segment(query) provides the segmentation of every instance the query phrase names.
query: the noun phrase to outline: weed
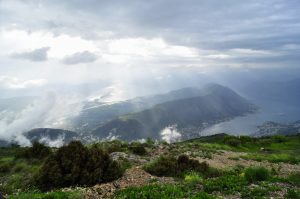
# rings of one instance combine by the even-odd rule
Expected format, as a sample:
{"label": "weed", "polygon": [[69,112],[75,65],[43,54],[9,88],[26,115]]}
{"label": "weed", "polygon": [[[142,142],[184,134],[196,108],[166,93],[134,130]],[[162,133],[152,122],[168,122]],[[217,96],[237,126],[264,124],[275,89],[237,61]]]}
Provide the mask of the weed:
{"label": "weed", "polygon": [[268,179],[270,176],[269,172],[266,168],[262,167],[251,167],[247,169],[246,169],[245,173],[245,177],[248,182],[251,183],[260,181],[264,181]]}

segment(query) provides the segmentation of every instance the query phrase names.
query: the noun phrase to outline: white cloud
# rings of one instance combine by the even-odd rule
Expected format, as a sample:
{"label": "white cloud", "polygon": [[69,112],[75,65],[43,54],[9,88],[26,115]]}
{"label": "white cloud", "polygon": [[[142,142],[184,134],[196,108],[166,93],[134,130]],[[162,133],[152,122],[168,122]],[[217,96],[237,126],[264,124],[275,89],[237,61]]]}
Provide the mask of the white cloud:
{"label": "white cloud", "polygon": [[41,143],[43,143],[51,147],[62,147],[60,146],[64,145],[65,141],[65,134],[63,134],[59,135],[56,139],[51,139],[51,138],[47,136],[41,137],[38,141]]}
{"label": "white cloud", "polygon": [[0,88],[9,89],[18,89],[31,88],[44,86],[47,82],[47,80],[45,79],[38,79],[24,80],[20,80],[20,79],[16,77],[0,76]]}
{"label": "white cloud", "polygon": [[65,64],[70,65],[84,63],[89,63],[93,62],[97,60],[97,55],[88,51],[84,51],[82,52],[78,52],[71,55],[66,56],[62,61]]}
{"label": "white cloud", "polygon": [[29,104],[26,108],[18,112],[13,114],[13,116],[6,114],[0,118],[0,139],[9,140],[14,140],[18,142],[23,145],[28,145],[31,143],[23,135],[23,133],[30,130],[34,128],[42,127],[51,128],[67,128],[68,124],[66,119],[74,116],[78,115],[83,105],[75,101],[77,99],[73,96],[62,96],[55,93],[48,93]]}
{"label": "white cloud", "polygon": [[0,43],[4,48],[0,48],[0,54],[5,55],[11,50],[11,53],[21,51],[28,51],[28,49],[38,49],[45,45],[50,49],[44,49],[48,51],[47,52],[49,58],[61,59],[68,55],[73,54],[78,52],[89,51],[93,52],[97,49],[93,42],[85,40],[78,36],[72,36],[64,34],[58,35],[60,36],[55,35],[51,32],[45,30],[43,31],[37,31],[27,32],[21,29],[12,28],[14,29],[0,29]]}
{"label": "white cloud", "polygon": [[231,57],[230,55],[224,54],[209,54],[211,55],[207,55],[203,57],[214,59],[227,59]]}
{"label": "white cloud", "polygon": [[47,59],[47,53],[50,49],[50,47],[43,47],[30,51],[26,52],[16,53],[12,54],[11,57],[19,59],[26,59],[32,61],[38,62],[42,61],[46,61]]}
{"label": "white cloud", "polygon": [[169,126],[168,126],[161,131],[160,136],[161,134],[161,139],[167,142],[167,143],[171,143],[175,142],[180,141],[181,137],[181,133],[177,130],[177,125],[171,125]]}
{"label": "white cloud", "polygon": [[146,39],[144,38],[127,38],[129,39],[107,40],[108,52],[114,54],[118,54],[138,56],[146,57],[155,56],[163,56],[161,55],[184,57],[196,57],[197,55],[197,50],[195,49],[183,46],[171,45],[167,43],[161,38]]}

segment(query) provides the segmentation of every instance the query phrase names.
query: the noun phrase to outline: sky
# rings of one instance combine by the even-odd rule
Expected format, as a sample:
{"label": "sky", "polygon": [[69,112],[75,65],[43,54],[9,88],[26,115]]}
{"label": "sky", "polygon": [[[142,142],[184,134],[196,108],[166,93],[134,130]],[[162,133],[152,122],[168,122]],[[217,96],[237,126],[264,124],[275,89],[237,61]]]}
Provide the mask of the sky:
{"label": "sky", "polygon": [[[294,0],[183,0],[66,0],[0,0],[0,139],[10,140],[14,138],[26,145],[29,141],[24,138],[23,132],[38,127],[55,127],[65,125],[64,119],[79,114],[83,107],[82,102],[88,100],[99,100],[105,102],[114,102],[134,97],[163,92],[182,87],[195,86],[209,82],[217,82],[234,88],[259,81],[285,81],[300,78],[300,0]],[[34,99],[30,105],[22,107],[19,101],[2,99],[21,96],[33,96],[34,98],[19,98],[26,101]],[[8,109],[7,104],[13,103],[22,109],[17,111]],[[166,129],[166,135],[172,134],[176,131]]]}
{"label": "sky", "polygon": [[[90,96],[90,93],[81,91],[88,88],[94,91],[95,85],[115,93],[115,100],[130,96],[147,94],[140,87],[135,89],[128,85],[138,85],[146,88],[150,82],[159,82],[152,85],[153,88],[168,85],[168,77],[180,82],[187,81],[197,74],[201,76],[218,76],[234,74],[255,74],[268,71],[278,74],[289,71],[298,71],[300,55],[300,2],[296,0],[251,0],[247,1],[229,0],[155,0],[151,1],[137,0],[70,0],[66,1],[56,0],[0,0],[0,89],[3,97],[8,97],[22,95],[34,95],[44,90],[66,91],[79,91]],[[78,89],[79,85],[86,85]]]}

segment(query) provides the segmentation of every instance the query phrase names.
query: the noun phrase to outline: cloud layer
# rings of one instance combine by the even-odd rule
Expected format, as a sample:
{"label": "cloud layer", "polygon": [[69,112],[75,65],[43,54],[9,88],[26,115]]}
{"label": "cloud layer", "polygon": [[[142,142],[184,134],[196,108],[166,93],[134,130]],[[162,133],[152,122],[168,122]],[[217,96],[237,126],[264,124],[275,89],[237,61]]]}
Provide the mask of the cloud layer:
{"label": "cloud layer", "polygon": [[32,61],[38,62],[42,61],[46,61],[47,59],[47,53],[50,49],[50,47],[41,47],[43,48],[36,49],[32,51],[19,53],[12,54],[13,59],[14,58],[21,59],[26,59]]}
{"label": "cloud layer", "polygon": [[[0,5],[0,46],[1,76],[9,76],[21,79],[46,79],[49,84],[70,84],[89,83],[96,80],[107,81],[127,81],[135,76],[142,69],[148,74],[156,73],[167,70],[171,73],[178,73],[178,70],[202,73],[221,71],[229,69],[244,70],[270,69],[279,68],[286,70],[292,68],[299,68],[300,38],[300,4],[298,0],[251,0],[247,1],[225,0],[206,0],[202,1],[192,0],[183,1],[179,0],[161,0],[147,1],[133,0],[129,1],[73,0],[68,1],[50,0],[39,1],[3,0]],[[158,74],[156,78],[163,76]]]}
{"label": "cloud layer", "polygon": [[89,63],[93,62],[97,60],[97,55],[88,51],[84,51],[82,52],[78,52],[71,55],[65,57],[62,62],[65,64],[70,65],[84,63]]}

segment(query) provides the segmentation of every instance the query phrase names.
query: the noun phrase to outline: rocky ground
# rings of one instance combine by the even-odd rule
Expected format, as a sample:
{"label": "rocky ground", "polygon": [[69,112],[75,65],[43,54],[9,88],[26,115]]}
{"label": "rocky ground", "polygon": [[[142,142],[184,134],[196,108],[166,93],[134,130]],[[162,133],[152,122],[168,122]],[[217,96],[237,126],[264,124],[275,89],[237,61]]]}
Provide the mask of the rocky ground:
{"label": "rocky ground", "polygon": [[[177,183],[174,179],[170,177],[159,177],[153,176],[143,170],[142,167],[144,165],[163,154],[168,154],[170,149],[169,147],[163,146],[159,146],[149,150],[147,156],[142,156],[121,152],[115,152],[111,154],[113,159],[117,160],[122,159],[126,159],[130,161],[134,166],[126,171],[122,178],[110,183],[100,184],[96,185],[92,187],[84,188],[75,188],[84,193],[86,199],[96,199],[109,198],[118,190],[130,187],[138,187],[147,185],[155,182],[156,183],[168,184],[169,183]],[[270,169],[274,168],[280,176],[286,176],[291,173],[300,171],[300,165],[294,165],[286,163],[272,163],[265,161],[260,162],[251,160],[246,160],[239,157],[248,154],[244,152],[237,152],[222,150],[217,150],[210,158],[198,157],[193,157],[201,162],[205,161],[212,167],[224,170],[229,170],[239,165],[240,166],[248,167],[253,166],[262,166]],[[240,195],[224,195],[221,193],[214,193],[215,196],[219,196],[221,198],[235,199],[240,198]],[[274,191],[271,198],[282,198],[286,191]],[[275,185],[290,188],[289,185],[284,183]],[[186,154],[190,155],[193,151],[185,151]],[[258,185],[252,184],[253,188]]]}
{"label": "rocky ground", "polygon": [[[157,183],[166,184],[170,184],[175,183],[174,179],[170,177],[159,177],[153,176],[146,172],[142,169],[139,167],[134,167],[129,169],[128,169],[121,178],[113,182],[101,184],[98,184],[92,187],[84,188],[77,187],[76,189],[80,191],[85,195],[85,199],[104,199],[109,198],[118,190],[130,187],[138,187],[148,185],[154,182]],[[74,191],[74,189],[64,189],[64,191],[68,191],[70,190]]]}

